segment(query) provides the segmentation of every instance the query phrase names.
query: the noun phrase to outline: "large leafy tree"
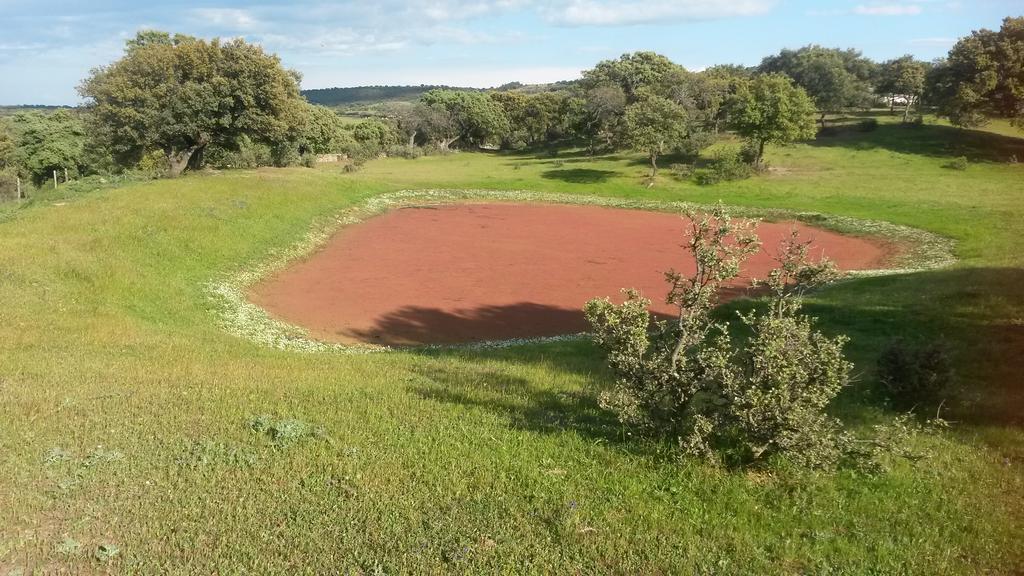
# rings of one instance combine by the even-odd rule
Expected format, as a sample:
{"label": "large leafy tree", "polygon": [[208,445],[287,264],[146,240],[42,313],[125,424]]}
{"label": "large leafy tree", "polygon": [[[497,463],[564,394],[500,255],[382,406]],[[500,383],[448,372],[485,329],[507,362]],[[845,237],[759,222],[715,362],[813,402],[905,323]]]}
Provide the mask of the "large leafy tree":
{"label": "large leafy tree", "polygon": [[429,137],[443,149],[447,149],[455,142],[460,140],[468,145],[481,145],[493,140],[499,140],[509,131],[509,122],[502,107],[485,93],[481,92],[440,89],[427,91],[421,98],[421,102],[427,107],[425,123]]}
{"label": "large leafy tree", "polygon": [[326,107],[307,103],[302,104],[302,121],[297,127],[296,140],[302,152],[307,152],[315,154],[324,154],[344,152],[349,150],[354,142],[351,132],[345,128],[345,124],[336,112]]}
{"label": "large leafy tree", "polygon": [[37,112],[17,114],[13,119],[13,126],[16,136],[16,145],[12,154],[12,161],[22,171],[29,174],[35,182],[39,183],[49,178],[54,171],[62,173],[66,170],[70,176],[76,176],[85,168],[87,138],[85,125],[76,113],[66,110],[60,110],[51,114],[45,114]]}
{"label": "large leafy tree", "polygon": [[85,97],[98,129],[109,141],[112,149],[122,161],[130,162],[151,151],[159,150],[166,154],[171,175],[179,175],[194,157],[210,144],[231,148],[242,135],[257,141],[271,142],[288,137],[290,129],[301,120],[298,74],[283,68],[278,58],[240,39],[225,42],[157,32],[143,32],[127,43],[124,57],[110,65],[96,69],[80,86],[79,91]]}
{"label": "large leafy tree", "polygon": [[638,100],[627,107],[625,114],[625,132],[627,141],[631,147],[646,154],[651,165],[651,178],[657,175],[657,160],[659,156],[677,147],[687,136],[689,125],[689,116],[682,106],[662,97],[641,92]]}
{"label": "large leafy tree", "polygon": [[826,114],[837,112],[867,104],[870,100],[872,78],[875,74],[873,63],[854,50],[829,49],[814,44],[795,50],[784,49],[778,54],[765,58],[759,68],[761,73],[782,73],[790,77],[811,96],[821,116],[821,121],[824,126]]}
{"label": "large leafy tree", "polygon": [[670,87],[678,83],[687,73],[685,69],[664,56],[653,52],[637,52],[622,55],[619,59],[601,61],[593,69],[585,71],[581,83],[587,91],[602,86],[614,85],[620,87],[630,104],[641,97],[643,91],[667,97]]}
{"label": "large leafy tree", "polygon": [[1014,119],[1019,125],[1024,126],[1024,17],[1005,18],[999,31],[979,30],[960,40],[951,50],[946,61],[940,64],[929,77],[929,98],[938,105],[939,113],[949,118],[956,126],[969,127],[983,125],[991,115]]}
{"label": "large leafy tree", "polygon": [[889,98],[893,107],[898,97],[902,97],[905,101],[903,121],[907,121],[911,109],[918,101],[924,91],[928,67],[927,63],[917,60],[911,54],[902,57],[884,62],[879,67],[878,79],[875,88],[876,94]]}
{"label": "large leafy tree", "polygon": [[756,163],[761,164],[766,144],[785,144],[815,136],[814,104],[805,91],[786,76],[781,74],[763,74],[737,84],[736,89],[729,102],[731,124],[737,133],[745,137],[757,152]]}
{"label": "large leafy tree", "polygon": [[14,155],[15,149],[14,136],[6,119],[0,118],[0,169],[8,168],[14,164]]}

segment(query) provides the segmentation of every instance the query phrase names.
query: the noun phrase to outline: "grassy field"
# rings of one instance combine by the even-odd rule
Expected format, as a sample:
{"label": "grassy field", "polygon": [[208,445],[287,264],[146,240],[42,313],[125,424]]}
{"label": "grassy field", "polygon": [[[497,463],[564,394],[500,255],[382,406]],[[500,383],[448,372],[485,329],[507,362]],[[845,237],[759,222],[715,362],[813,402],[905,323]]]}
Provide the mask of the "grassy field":
{"label": "grassy field", "polygon": [[[848,130],[810,145],[770,150],[771,176],[704,188],[663,176],[654,188],[643,187],[644,160],[631,156],[471,154],[375,161],[352,175],[334,167],[203,174],[0,207],[0,573],[72,572],[615,573],[1017,573],[1024,570],[1024,392],[1019,377],[1024,365],[1024,165],[1007,162],[1012,154],[1024,161],[1024,140],[993,133],[965,133],[940,125],[906,128],[884,122],[875,132]],[[659,445],[630,438],[594,400],[609,378],[594,347],[583,341],[484,351],[405,352],[362,356],[288,353],[234,338],[221,330],[204,286],[302,238],[314,223],[377,194],[404,188],[534,189],[571,194],[708,202],[826,212],[920,227],[957,239],[958,266],[942,270],[848,281],[815,295],[808,308],[829,332],[848,332],[858,377],[836,410],[853,426],[868,426],[891,415],[874,392],[873,359],[890,338],[943,339],[955,352],[959,388],[945,415],[956,422],[948,431],[918,440],[933,456],[915,465],[896,461],[888,474],[727,471],[673,458]],[[965,172],[942,167],[960,154],[974,161]]]}

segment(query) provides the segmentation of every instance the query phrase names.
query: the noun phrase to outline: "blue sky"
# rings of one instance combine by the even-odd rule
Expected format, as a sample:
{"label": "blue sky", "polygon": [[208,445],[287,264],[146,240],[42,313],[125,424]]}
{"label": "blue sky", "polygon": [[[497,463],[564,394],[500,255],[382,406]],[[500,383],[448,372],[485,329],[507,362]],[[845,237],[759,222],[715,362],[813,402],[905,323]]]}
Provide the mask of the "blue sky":
{"label": "blue sky", "polygon": [[860,49],[870,58],[885,59],[909,53],[928,60],[944,55],[956,39],[978,28],[997,28],[1003,17],[1024,15],[1022,0],[430,0],[374,0],[362,2],[272,1],[255,2],[184,0],[148,3],[120,0],[79,2],[0,0],[0,104],[73,104],[79,100],[74,89],[89,70],[118,58],[125,40],[140,29],[153,28],[208,37],[244,37],[280,55],[285,65],[303,73],[305,88],[378,84],[413,84],[430,83],[486,87],[514,80],[528,83],[572,79],[595,62],[634,50],[654,50],[693,70],[719,63],[757,64],[763,56],[782,49],[811,43]]}

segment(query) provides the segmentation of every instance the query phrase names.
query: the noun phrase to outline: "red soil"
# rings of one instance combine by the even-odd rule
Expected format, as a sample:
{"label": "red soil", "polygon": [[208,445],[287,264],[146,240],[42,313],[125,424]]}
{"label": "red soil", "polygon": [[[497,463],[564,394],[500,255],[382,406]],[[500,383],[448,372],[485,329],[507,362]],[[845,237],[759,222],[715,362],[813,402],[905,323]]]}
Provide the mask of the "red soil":
{"label": "red soil", "polygon": [[[608,296],[620,302],[622,287],[635,287],[654,301],[655,312],[672,313],[662,301],[667,290],[663,272],[673,267],[684,272],[693,268],[682,246],[687,222],[675,214],[586,206],[523,204],[455,204],[447,205],[398,209],[341,230],[319,251],[254,287],[249,297],[277,318],[308,329],[315,337],[340,342],[362,342],[393,345],[467,342],[578,333],[588,328],[580,309],[590,298]],[[765,248],[745,264],[743,278],[733,282],[727,297],[743,293],[752,278],[763,278],[774,265],[773,257],[781,240],[797,227],[802,238],[813,240],[814,254],[825,254],[845,270],[879,268],[889,256],[886,244],[789,222],[760,224],[757,230]]]}

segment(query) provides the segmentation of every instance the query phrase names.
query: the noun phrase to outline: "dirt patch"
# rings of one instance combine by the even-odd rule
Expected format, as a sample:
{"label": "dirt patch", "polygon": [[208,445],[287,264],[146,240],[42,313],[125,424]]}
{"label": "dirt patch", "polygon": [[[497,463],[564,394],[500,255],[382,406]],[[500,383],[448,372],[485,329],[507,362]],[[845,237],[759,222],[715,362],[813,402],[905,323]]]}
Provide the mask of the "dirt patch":
{"label": "dirt patch", "polygon": [[[672,313],[661,301],[667,289],[663,273],[672,267],[685,272],[692,268],[682,247],[687,222],[679,215],[593,206],[493,203],[462,203],[397,209],[339,231],[321,250],[254,286],[248,297],[277,318],[308,329],[313,337],[334,342],[403,345],[469,342],[550,336],[580,332],[587,328],[580,308],[591,298],[609,296],[618,301],[622,287],[635,287],[654,301],[655,312]],[[813,254],[830,256],[844,270],[877,269],[887,261],[891,247],[878,240],[843,235],[795,222],[761,223],[757,230],[766,248],[747,262],[743,275],[728,288],[728,298],[744,294],[752,278],[763,278],[774,265],[773,257],[781,240],[795,228],[814,243]]]}

